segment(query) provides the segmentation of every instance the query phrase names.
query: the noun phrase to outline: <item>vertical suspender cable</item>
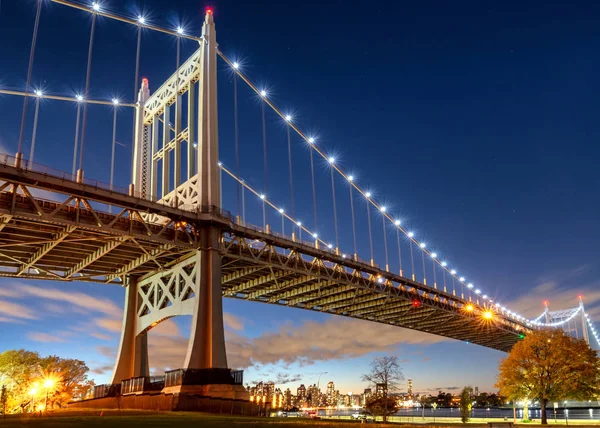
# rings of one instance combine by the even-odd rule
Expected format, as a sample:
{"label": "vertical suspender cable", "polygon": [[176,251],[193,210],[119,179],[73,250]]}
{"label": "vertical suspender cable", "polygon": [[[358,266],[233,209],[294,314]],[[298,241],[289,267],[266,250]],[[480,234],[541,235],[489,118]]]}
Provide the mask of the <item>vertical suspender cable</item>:
{"label": "vertical suspender cable", "polygon": [[422,254],[422,258],[423,276],[423,284],[426,285],[426,274],[425,257],[425,253],[424,248],[421,248]]}
{"label": "vertical suspender cable", "polygon": [[290,126],[288,123],[287,130],[287,134],[288,154],[289,176],[290,193],[291,201],[291,210],[292,218],[295,218],[295,202],[294,198],[293,177],[292,162],[291,139],[290,130]]}
{"label": "vertical suspender cable", "polygon": [[30,168],[31,170],[33,166],[33,165],[35,146],[37,133],[38,119],[39,113],[40,97],[39,95],[36,99],[35,107],[34,120],[32,139],[30,151],[29,162],[31,163]]}
{"label": "vertical suspender cable", "polygon": [[[263,148],[263,152],[264,174],[264,179],[265,195],[268,196],[268,175],[267,168],[268,170],[267,161],[267,140],[266,131],[265,108],[265,102],[264,98],[261,99],[262,121],[262,126]],[[267,218],[266,213],[264,207],[264,199],[263,201],[263,214],[265,226],[267,222]]]}
{"label": "vertical suspender cable", "polygon": [[385,263],[386,271],[390,272],[389,271],[389,267],[388,250],[387,241],[386,224],[385,222],[386,218],[385,214],[382,214],[383,238],[384,237],[385,257]]}
{"label": "vertical suspender cable", "polygon": [[241,213],[242,217],[242,221],[246,222],[245,221],[245,186],[242,186],[241,190],[242,194],[241,196],[242,200],[242,209]]}
{"label": "vertical suspender cable", "polygon": [[114,167],[115,157],[116,135],[117,112],[117,105],[114,105],[113,124],[112,142],[111,157],[110,180],[110,190],[114,189],[113,188],[114,178]]}
{"label": "vertical suspender cable", "polygon": [[[134,94],[133,98],[135,104],[138,100],[139,84],[139,69],[141,49],[141,43],[142,27],[140,24],[138,27],[137,41],[136,54],[136,61],[134,81]],[[135,143],[136,117],[135,110],[133,115],[132,138],[133,142],[131,150],[132,168],[134,163]],[[145,106],[141,106],[138,108],[142,108]]]}
{"label": "vertical suspender cable", "polygon": [[399,270],[400,276],[403,276],[402,261],[401,245],[400,240],[400,230],[397,228],[396,228],[398,252],[399,262]]}
{"label": "vertical suspender cable", "polygon": [[350,189],[350,198],[351,208],[352,230],[353,235],[354,253],[354,260],[357,260],[358,257],[357,252],[356,227],[355,229],[355,214],[354,210],[353,193],[353,187],[354,187],[351,183],[349,187]]}
{"label": "vertical suspender cable", "polygon": [[75,129],[74,150],[73,153],[72,171],[73,181],[75,178],[77,162],[77,154],[79,135],[81,112],[81,107],[82,101],[78,101],[77,106],[76,126]]}
{"label": "vertical suspender cable", "polygon": [[313,203],[314,215],[315,233],[318,233],[317,209],[315,180],[314,163],[313,150],[311,146],[310,149],[310,157],[311,171],[312,183]]}
{"label": "vertical suspender cable", "polygon": [[370,255],[371,259],[370,260],[371,266],[374,266],[374,255],[373,248],[372,231],[371,224],[370,205],[370,201],[367,197],[366,200],[367,209],[368,221],[369,240],[370,244]]}
{"label": "vertical suspender cable", "polygon": [[[240,170],[239,147],[239,139],[238,116],[238,101],[237,78],[237,72],[234,72],[234,132],[235,154],[235,158],[236,176],[240,178]],[[236,188],[237,210],[237,215],[240,215],[241,211],[240,204],[240,191],[243,192],[243,186],[236,179]]]}
{"label": "vertical suspender cable", "polygon": [[[111,157],[110,181],[110,190],[114,189],[113,188],[114,178],[115,151],[116,143],[116,135],[117,113],[117,105],[114,105],[113,124],[112,142]],[[109,213],[113,212],[112,211],[112,205],[109,206]]]}
{"label": "vertical suspender cable", "polygon": [[335,235],[335,244],[336,252],[338,251],[339,245],[338,225],[337,220],[337,214],[336,197],[335,190],[334,169],[332,165],[330,169],[331,173],[332,196],[333,204],[334,223]]}
{"label": "vertical suspender cable", "polygon": [[263,221],[263,232],[266,232],[266,213],[265,200],[266,199],[262,198],[262,203]]}
{"label": "vertical suspender cable", "polygon": [[433,276],[434,285],[434,289],[435,287],[437,290],[436,275],[436,263],[435,258],[432,257]]}
{"label": "vertical suspender cable", "polygon": [[413,243],[412,239],[409,240],[410,246],[410,252],[411,262],[411,266],[412,272],[411,270],[412,280],[414,281],[416,280],[415,275],[414,257],[413,254]]}
{"label": "vertical suspender cable", "polygon": [[[89,94],[89,90],[91,73],[91,67],[93,50],[93,46],[97,13],[93,13],[92,19],[89,44],[88,55],[86,77],[86,83],[84,95],[85,99],[87,100]],[[81,137],[79,160],[79,170],[83,172],[83,159],[85,139],[87,124],[87,114],[88,104],[86,103],[84,104],[83,113]]]}
{"label": "vertical suspender cable", "polygon": [[[41,11],[42,4],[42,0],[38,0],[37,5],[36,14],[33,33],[31,46],[30,53],[26,86],[26,92],[29,93],[31,82],[33,65],[35,54],[35,47],[37,42],[37,38],[39,26]],[[22,148],[24,136],[27,111],[28,97],[24,97],[21,123],[20,130],[17,153],[22,154]]]}
{"label": "vertical suspender cable", "polygon": [[444,292],[447,292],[446,281],[446,269],[443,269],[443,286]]}

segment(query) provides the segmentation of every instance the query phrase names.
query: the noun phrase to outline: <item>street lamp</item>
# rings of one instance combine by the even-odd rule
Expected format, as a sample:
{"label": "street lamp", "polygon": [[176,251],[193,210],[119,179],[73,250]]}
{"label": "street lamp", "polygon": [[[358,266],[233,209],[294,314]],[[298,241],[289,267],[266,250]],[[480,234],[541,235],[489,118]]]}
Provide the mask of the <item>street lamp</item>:
{"label": "street lamp", "polygon": [[36,385],[34,383],[34,386],[29,392],[32,397],[32,404],[31,409],[32,413],[35,412],[35,396],[37,393]]}
{"label": "street lamp", "polygon": [[47,410],[48,394],[50,389],[54,386],[55,382],[55,381],[51,379],[47,379],[44,383],[44,387],[46,390],[46,394],[44,408],[46,408]]}

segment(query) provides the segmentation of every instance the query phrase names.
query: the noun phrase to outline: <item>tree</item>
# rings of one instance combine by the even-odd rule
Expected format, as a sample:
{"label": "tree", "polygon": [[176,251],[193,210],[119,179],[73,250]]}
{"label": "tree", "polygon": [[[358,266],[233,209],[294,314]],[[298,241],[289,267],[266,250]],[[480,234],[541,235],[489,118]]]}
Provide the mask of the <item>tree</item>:
{"label": "tree", "polygon": [[496,387],[500,389],[501,394],[512,400],[539,400],[541,409],[542,424],[547,424],[546,406],[551,401],[558,401],[566,399],[587,400],[597,396],[600,391],[600,361],[597,351],[592,350],[584,340],[573,338],[560,329],[544,329],[531,332],[521,341],[514,345],[507,358],[500,362],[498,379]]}
{"label": "tree", "polygon": [[86,385],[87,381],[87,374],[89,369],[83,361],[75,359],[65,359],[52,355],[40,360],[39,364],[42,374],[42,378],[55,378],[57,381],[52,390],[52,394],[49,407],[56,405],[63,408],[73,397],[75,392]]}
{"label": "tree", "polygon": [[[82,390],[88,392],[91,386],[87,378],[88,368],[83,361],[72,359],[66,359],[56,356],[41,357],[38,353],[20,349],[22,350],[10,350],[0,353],[0,377],[6,385],[7,393],[7,408],[9,412],[14,409],[20,407],[25,410],[27,406],[33,411],[31,403],[42,404],[48,393],[48,409],[57,405],[62,407],[72,400],[74,394],[79,394]],[[44,386],[49,379],[48,387]]]}
{"label": "tree", "polygon": [[370,372],[362,376],[362,380],[372,385],[376,392],[375,397],[383,398],[383,422],[386,423],[388,414],[387,408],[388,404],[388,396],[389,392],[394,392],[399,390],[400,386],[404,379],[400,366],[398,362],[398,357],[394,356],[386,356],[375,358],[372,362]]}
{"label": "tree", "polygon": [[472,400],[471,396],[473,391],[471,387],[464,387],[460,395],[460,405],[461,419],[463,423],[467,423],[469,421],[472,404]]}
{"label": "tree", "polygon": [[3,378],[6,388],[6,407],[9,411],[23,404],[28,403],[30,399],[29,392],[32,386],[33,381],[39,374],[39,364],[40,357],[38,353],[22,349],[18,350],[10,350],[0,353],[0,378]]}
{"label": "tree", "polygon": [[378,416],[382,416],[385,422],[388,416],[396,413],[399,409],[398,401],[394,397],[390,396],[385,397],[381,396],[371,396],[367,401],[365,406],[367,411],[371,414]]}

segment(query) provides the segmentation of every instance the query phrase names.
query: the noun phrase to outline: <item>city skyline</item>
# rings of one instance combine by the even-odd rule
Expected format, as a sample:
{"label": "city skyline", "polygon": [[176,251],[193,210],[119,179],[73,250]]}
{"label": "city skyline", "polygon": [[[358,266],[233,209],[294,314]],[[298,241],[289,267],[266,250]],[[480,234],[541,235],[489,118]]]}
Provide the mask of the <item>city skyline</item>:
{"label": "city skyline", "polygon": [[[215,8],[220,47],[239,59],[249,74],[265,85],[310,128],[319,130],[326,147],[347,163],[422,237],[496,299],[532,319],[540,314],[547,299],[552,309],[575,307],[580,293],[592,318],[600,320],[599,266],[594,254],[600,231],[596,218],[600,202],[588,198],[598,189],[594,160],[598,154],[594,93],[598,92],[593,74],[599,63],[590,53],[598,40],[589,35],[592,14],[567,5],[551,5],[541,11],[533,6],[526,10],[527,23],[511,18],[517,2],[490,7],[468,2],[452,11],[454,24],[433,15],[426,6],[387,6],[370,10],[369,18],[379,23],[366,34],[356,29],[366,19],[360,1],[341,9],[331,1],[315,12],[270,2],[262,9],[223,0]],[[323,371],[331,374],[346,391],[361,390],[360,376],[375,355],[399,355],[404,373],[428,391],[478,385],[483,390],[492,391],[501,352],[396,327],[260,303],[224,299],[228,358],[233,368],[245,368],[245,382],[287,375],[289,386]],[[3,349],[23,348],[86,360],[99,384],[109,381],[118,344],[125,290],[101,284],[61,283],[4,279],[0,280],[0,315]],[[81,87],[87,27],[53,14],[58,5],[45,5],[42,29],[46,31],[34,71],[34,81],[53,91],[74,91]],[[0,47],[0,58],[17,58],[1,77],[0,84],[19,88],[26,65],[33,11],[30,4],[4,4],[0,16],[0,36],[19,40],[13,45]],[[150,332],[150,362],[154,373],[181,366],[189,333],[190,316],[167,320]],[[71,149],[72,130],[53,125],[60,114],[74,116],[74,106],[54,111],[42,110],[37,160],[68,171],[72,160],[57,155]],[[92,155],[86,174],[105,180],[111,115],[102,110],[90,127]],[[173,70],[161,63],[165,57],[174,65],[173,42],[144,34],[145,42],[152,43],[156,51],[145,53],[141,71],[154,89]],[[203,10],[180,0],[171,2],[145,1],[149,19],[173,21],[176,12],[186,17],[189,31],[198,33]],[[110,62],[98,65],[91,75],[100,88],[97,97],[131,94],[132,77]],[[7,102],[6,115],[0,119],[0,152],[15,154],[21,101],[2,96],[0,103]],[[128,185],[131,118],[123,112],[118,136],[126,147],[120,149],[116,176],[118,185]],[[136,34],[127,32],[124,41],[111,33],[111,23],[101,22],[98,52],[110,52],[113,46],[133,47]],[[223,162],[235,164],[230,141],[231,118],[223,113]],[[247,153],[249,164],[243,176],[259,181],[261,157]],[[63,73],[73,87],[57,87],[58,78],[49,71],[59,58],[64,66]],[[49,48],[72,38],[77,56]],[[553,33],[553,19],[562,18],[569,37]],[[119,65],[131,63],[130,55],[114,49]],[[276,164],[270,180],[286,176],[284,168]],[[224,96],[231,92],[231,81],[220,75]],[[299,195],[296,205],[312,207],[309,196]],[[251,135],[254,116],[244,118],[243,128]],[[136,15],[133,4],[113,5],[128,13]],[[321,30],[316,34],[304,30],[308,20]],[[399,25],[391,16],[397,16],[403,23],[401,31],[384,30]],[[256,108],[256,100],[247,95],[244,103]],[[384,258],[381,244],[375,249],[378,261]],[[194,44],[183,45],[185,55],[194,50]],[[232,208],[233,191],[223,196]],[[271,119],[270,126],[280,132],[281,124]],[[348,229],[350,220],[343,217],[340,227]],[[285,137],[269,135],[270,141],[281,142]],[[348,47],[345,38],[352,38],[356,50]],[[395,69],[397,78],[381,79]],[[297,184],[309,188],[306,176]],[[332,229],[327,219],[321,227]],[[327,166],[318,165],[323,176]]]}

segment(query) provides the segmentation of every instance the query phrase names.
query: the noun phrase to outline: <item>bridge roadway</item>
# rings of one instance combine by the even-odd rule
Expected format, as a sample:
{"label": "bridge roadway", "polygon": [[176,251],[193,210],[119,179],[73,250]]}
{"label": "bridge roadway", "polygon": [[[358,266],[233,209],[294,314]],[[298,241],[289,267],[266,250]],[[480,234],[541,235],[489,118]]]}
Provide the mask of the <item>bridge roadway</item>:
{"label": "bridge roadway", "polygon": [[[69,174],[48,170],[15,168],[7,155],[0,162],[0,276],[63,281],[83,281],[122,285],[124,275],[146,276],[166,268],[191,256],[199,246],[196,228],[216,226],[222,228],[222,280],[224,297],[243,299],[305,309],[398,326],[477,344],[506,352],[530,328],[506,314],[497,313],[491,321],[482,319],[479,306],[473,313],[464,309],[469,302],[445,292],[388,272],[359,261],[355,261],[309,243],[295,242],[288,238],[263,232],[255,227],[237,224],[228,213],[206,206],[196,212],[186,211],[109,189],[96,182],[76,183]],[[108,213],[108,205],[112,205],[113,214]]]}

